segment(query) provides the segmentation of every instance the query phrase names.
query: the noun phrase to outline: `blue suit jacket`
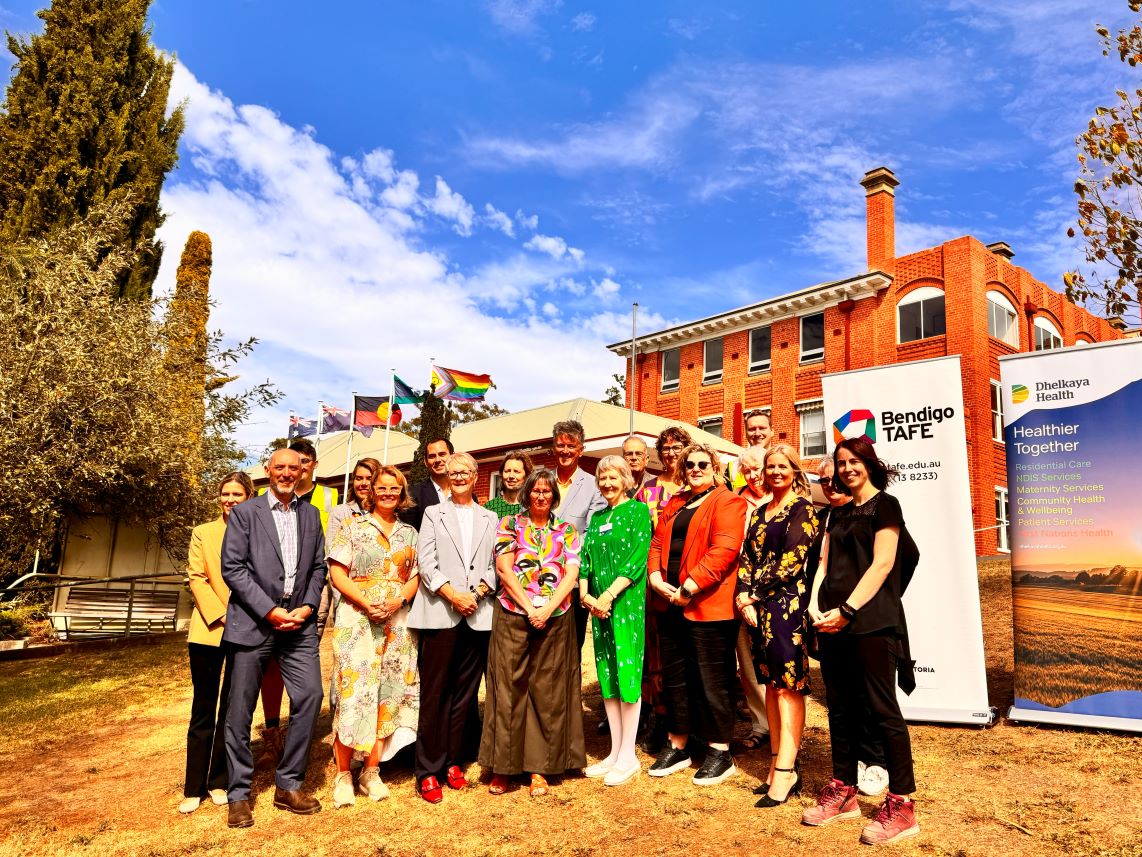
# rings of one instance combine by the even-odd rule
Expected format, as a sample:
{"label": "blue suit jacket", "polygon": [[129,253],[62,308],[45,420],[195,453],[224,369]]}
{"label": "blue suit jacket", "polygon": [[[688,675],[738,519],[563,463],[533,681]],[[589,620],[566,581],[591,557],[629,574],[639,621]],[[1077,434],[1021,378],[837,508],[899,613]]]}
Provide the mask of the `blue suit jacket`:
{"label": "blue suit jacket", "polygon": [[[230,513],[222,546],[222,576],[231,591],[223,640],[240,645],[258,645],[274,633],[273,627],[265,617],[277,604],[284,592],[285,573],[278,534],[266,496],[258,496],[235,506]],[[297,507],[299,549],[295,582],[288,610],[308,604],[313,612],[298,633],[315,633],[315,619],[326,574],[325,543],[319,511],[309,503],[299,503]]]}

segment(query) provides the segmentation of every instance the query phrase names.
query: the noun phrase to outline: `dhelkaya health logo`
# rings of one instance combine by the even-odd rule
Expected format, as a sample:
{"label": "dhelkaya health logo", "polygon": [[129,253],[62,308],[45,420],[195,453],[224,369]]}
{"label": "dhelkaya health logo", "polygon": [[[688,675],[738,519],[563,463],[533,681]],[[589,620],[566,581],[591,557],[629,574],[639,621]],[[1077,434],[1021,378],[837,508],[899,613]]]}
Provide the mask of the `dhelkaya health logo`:
{"label": "dhelkaya health logo", "polygon": [[834,422],[833,427],[834,442],[839,444],[842,440],[864,437],[874,444],[876,440],[876,422],[873,413],[866,409],[853,409]]}
{"label": "dhelkaya health logo", "polygon": [[[1076,391],[1080,388],[1090,386],[1090,381],[1087,377],[1077,379],[1060,379],[1052,381],[1036,381],[1034,387],[1034,402],[1057,401],[1073,400],[1076,396]],[[1031,396],[1031,390],[1025,385],[1013,383],[1011,387],[1011,399],[1013,404],[1024,404]]]}
{"label": "dhelkaya health logo", "polygon": [[1027,401],[1029,397],[1029,391],[1027,387],[1021,384],[1015,384],[1013,383],[1011,387],[1011,399],[1014,404],[1021,404]]}

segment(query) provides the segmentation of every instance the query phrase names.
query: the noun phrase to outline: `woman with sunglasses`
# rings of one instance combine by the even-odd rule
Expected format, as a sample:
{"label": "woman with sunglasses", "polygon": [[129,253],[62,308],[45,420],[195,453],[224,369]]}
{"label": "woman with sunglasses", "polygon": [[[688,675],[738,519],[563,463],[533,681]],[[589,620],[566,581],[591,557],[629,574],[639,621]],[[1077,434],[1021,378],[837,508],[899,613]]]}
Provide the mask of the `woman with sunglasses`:
{"label": "woman with sunglasses", "polygon": [[731,689],[736,678],[735,646],[740,624],[734,609],[737,564],[745,530],[746,501],[723,486],[722,466],[714,448],[693,443],[681,453],[680,464],[687,486],[663,509],[653,536],[648,561],[649,582],[655,596],[663,671],[668,740],[648,773],[659,778],[690,767],[692,757],[700,748],[687,745],[690,734],[705,744],[705,759],[691,781],[698,785],[718,784],[737,772],[729,749],[736,718]]}
{"label": "woman with sunglasses", "polygon": [[836,487],[852,497],[852,503],[832,511],[822,571],[815,579],[808,613],[819,635],[820,659],[827,699],[834,775],[818,795],[817,804],[803,811],[802,823],[816,827],[861,815],[857,800],[858,772],[862,741],[869,730],[877,736],[885,751],[890,788],[874,819],[862,830],[861,841],[867,844],[886,844],[919,833],[912,796],[915,782],[909,733],[895,694],[897,683],[908,693],[914,688],[901,595],[903,588],[900,546],[904,520],[899,501],[884,490],[896,472],[879,459],[867,437],[842,440],[833,454]]}

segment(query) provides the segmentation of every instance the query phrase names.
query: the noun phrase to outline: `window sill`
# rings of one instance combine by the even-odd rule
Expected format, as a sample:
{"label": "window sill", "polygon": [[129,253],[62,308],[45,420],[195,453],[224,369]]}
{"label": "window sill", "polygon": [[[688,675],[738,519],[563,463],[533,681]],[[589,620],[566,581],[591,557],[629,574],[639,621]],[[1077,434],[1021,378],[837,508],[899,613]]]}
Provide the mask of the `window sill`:
{"label": "window sill", "polygon": [[825,361],[824,354],[823,355],[817,356],[799,360],[799,366],[809,366],[817,364],[823,364]]}
{"label": "window sill", "polygon": [[767,367],[754,369],[755,368],[750,368],[747,374],[752,377],[771,374],[772,370],[768,365]]}
{"label": "window sill", "polygon": [[723,383],[723,376],[719,376],[715,378],[703,378],[701,385],[704,386],[711,386]]}
{"label": "window sill", "polygon": [[668,387],[664,387],[660,388],[660,394],[663,395],[678,393],[680,386],[678,385]]}

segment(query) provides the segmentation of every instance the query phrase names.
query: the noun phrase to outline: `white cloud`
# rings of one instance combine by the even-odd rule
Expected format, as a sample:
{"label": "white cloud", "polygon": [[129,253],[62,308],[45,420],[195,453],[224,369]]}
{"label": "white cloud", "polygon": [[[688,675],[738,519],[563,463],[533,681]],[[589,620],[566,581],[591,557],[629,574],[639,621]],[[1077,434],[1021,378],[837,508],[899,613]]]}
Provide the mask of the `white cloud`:
{"label": "white cloud", "polygon": [[592,291],[593,296],[604,303],[610,303],[616,300],[621,288],[619,284],[609,277],[605,277],[601,281],[594,283]]}
{"label": "white cloud", "polygon": [[446,220],[452,221],[454,230],[462,236],[471,236],[475,213],[473,208],[459,193],[453,192],[442,177],[436,176],[435,195],[425,202],[427,209]]}
{"label": "white cloud", "polygon": [[[579,270],[569,252],[560,260],[518,252],[467,272],[433,243],[433,229],[441,226],[428,204],[447,210],[450,225],[463,226],[467,204],[441,179],[429,201],[409,204],[418,184],[414,172],[398,170],[393,154],[344,160],[318,141],[316,133],[297,130],[263,107],[236,104],[205,86],[179,63],[172,83],[171,100],[187,99],[184,166],[167,180],[161,202],[168,216],[159,234],[168,249],[156,286],[158,295],[171,291],[181,248],[191,230],[207,231],[213,244],[211,327],[224,330],[231,339],[257,336],[260,345],[240,369],[245,384],[269,378],[286,394],[279,406],[257,412],[237,436],[240,443],[253,449],[284,433],[288,409],[309,415],[319,398],[345,407],[349,390],[382,394],[390,366],[408,382],[423,385],[428,355],[448,366],[491,374],[498,384],[492,399],[512,411],[574,396],[598,397],[618,360],[604,349],[604,333],[593,330],[578,301],[542,299],[560,306],[558,317],[541,314],[534,295]],[[507,343],[543,342],[544,354],[557,360],[562,370],[552,377],[549,360],[522,360],[519,350],[502,347]],[[373,193],[366,202],[359,197],[358,179],[365,179]]]}
{"label": "white cloud", "polygon": [[515,237],[513,221],[508,215],[497,209],[488,202],[485,206],[485,211],[484,222],[493,228],[498,230],[508,237]]}
{"label": "white cloud", "polygon": [[593,30],[596,24],[597,20],[596,16],[590,12],[583,12],[574,16],[571,20],[570,24],[573,31],[582,32],[589,32]]}
{"label": "white cloud", "polygon": [[675,34],[691,41],[695,39],[708,29],[708,25],[704,22],[697,19],[692,19],[670,18],[667,23],[668,29]]}
{"label": "white cloud", "polygon": [[522,210],[517,209],[515,216],[516,222],[521,226],[529,230],[534,231],[538,229],[539,221],[538,215],[533,214],[529,216],[525,215]]}
{"label": "white cloud", "polygon": [[535,234],[523,245],[526,249],[530,249],[538,252],[545,253],[554,259],[559,260],[569,257],[577,264],[583,264],[585,254],[581,249],[569,246],[563,238],[556,236],[551,236],[540,234]]}
{"label": "white cloud", "polygon": [[488,13],[494,23],[510,34],[518,36],[532,36],[539,30],[537,20],[542,16],[556,11],[562,4],[561,0],[488,0],[485,5]]}

